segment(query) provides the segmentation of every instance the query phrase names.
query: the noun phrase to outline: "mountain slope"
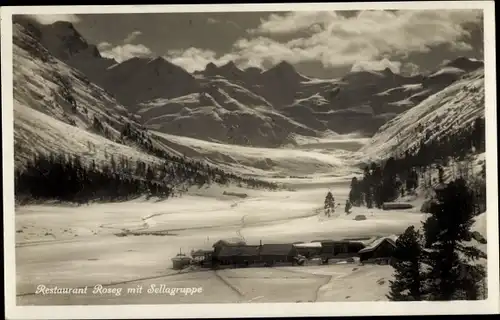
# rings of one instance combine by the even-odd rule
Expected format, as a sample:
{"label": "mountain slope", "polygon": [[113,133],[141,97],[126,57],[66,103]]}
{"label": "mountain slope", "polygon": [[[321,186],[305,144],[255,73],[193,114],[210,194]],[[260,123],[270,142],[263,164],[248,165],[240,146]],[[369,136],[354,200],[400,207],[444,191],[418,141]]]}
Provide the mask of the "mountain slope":
{"label": "mountain slope", "polygon": [[46,25],[41,24],[34,20],[21,15],[17,15],[13,17],[13,22],[23,26],[39,44],[46,48],[54,57],[79,70],[83,71],[90,78],[94,80],[100,76],[105,69],[117,63],[114,59],[102,57],[96,46],[87,42],[70,22],[58,21],[52,24]]}
{"label": "mountain slope", "polygon": [[134,122],[128,118],[127,109],[118,103],[101,88],[90,82],[84,75],[55,58],[37,41],[33,34],[19,24],[15,24],[13,31],[14,46],[13,51],[14,122],[15,131],[16,163],[20,164],[38,152],[64,152],[68,154],[82,155],[86,158],[102,162],[105,153],[125,154],[134,160],[159,163],[161,160],[119,143],[120,131],[125,123]]}
{"label": "mountain slope", "polygon": [[[209,63],[203,71],[191,74],[182,68],[162,58],[133,58],[120,63],[102,57],[96,47],[88,43],[69,22],[58,22],[44,27],[19,17],[18,22],[31,31],[33,41],[37,41],[55,57],[85,74],[85,78],[101,87],[123,105],[128,112],[142,115],[135,119],[148,128],[166,133],[228,143],[268,147],[286,144],[290,133],[316,137],[331,131],[341,134],[360,133],[371,136],[386,122],[414,107],[432,95],[446,88],[467,74],[483,66],[483,62],[463,57],[450,61],[428,75],[403,76],[390,70],[350,72],[340,79],[324,80],[311,79],[297,72],[292,64],[284,61],[264,71],[258,68],[239,69],[233,61],[221,66]],[[41,57],[50,56],[46,51]]]}
{"label": "mountain slope", "polygon": [[202,92],[171,99],[158,99],[141,103],[138,113],[141,117],[141,122],[150,129],[172,134],[207,140],[233,144],[275,147],[280,146],[291,133],[299,133],[305,135],[315,136],[319,134],[314,130],[285,116],[274,109],[272,104],[260,96],[249,90],[226,79],[205,79],[202,83],[203,87]]}
{"label": "mountain slope", "polygon": [[[18,174],[26,174],[23,179],[30,179],[30,175],[24,169],[40,172],[39,167],[45,165],[54,157],[59,161],[69,161],[74,156],[85,165],[97,171],[113,169],[108,179],[122,181],[147,181],[151,187],[150,192],[160,192],[164,189],[154,187],[159,185],[183,189],[194,184],[200,186],[209,182],[224,184],[237,182],[247,187],[277,188],[275,184],[234,174],[228,166],[223,169],[203,159],[195,160],[187,158],[158,139],[144,127],[135,121],[136,117],[104,90],[90,81],[80,72],[54,57],[37,39],[33,32],[16,23],[13,27],[14,125],[14,141],[16,168]],[[22,192],[30,193],[28,182]],[[61,179],[55,173],[50,179]],[[140,193],[144,189],[133,189]],[[49,156],[45,158],[38,155]]]}
{"label": "mountain slope", "polygon": [[367,145],[360,150],[367,158],[376,159],[385,158],[388,154],[401,153],[419,144],[423,136],[428,141],[441,138],[460,129],[471,125],[476,118],[484,116],[484,69],[480,68],[465,75],[461,79],[439,92],[429,97],[416,106],[386,123],[378,131]]}
{"label": "mountain slope", "polygon": [[160,57],[153,59],[136,57],[125,61],[123,63],[112,66],[106,69],[101,78],[95,81],[112,93],[119,101],[128,106],[134,112],[140,102],[161,98],[173,98],[200,91],[200,87],[195,78],[189,73],[180,67]]}

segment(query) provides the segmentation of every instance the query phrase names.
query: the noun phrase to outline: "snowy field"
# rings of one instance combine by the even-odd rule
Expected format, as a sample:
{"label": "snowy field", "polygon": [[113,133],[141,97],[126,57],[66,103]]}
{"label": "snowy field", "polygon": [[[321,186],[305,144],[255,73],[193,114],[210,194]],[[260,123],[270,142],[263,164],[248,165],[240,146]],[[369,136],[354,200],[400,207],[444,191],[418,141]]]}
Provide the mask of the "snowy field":
{"label": "snowy field", "polygon": [[[330,132],[315,138],[293,134],[281,148],[257,148],[216,143],[157,132],[151,132],[167,149],[236,173],[285,184],[290,191],[267,191],[243,189],[237,186],[192,188],[184,195],[163,201],[141,198],[129,202],[72,206],[50,203],[17,207],[15,211],[17,304],[22,305],[162,304],[186,303],[353,301],[384,301],[393,269],[388,266],[345,264],[193,271],[174,271],[171,260],[179,251],[187,253],[194,249],[209,249],[218,239],[239,237],[250,244],[291,242],[351,238],[372,238],[399,234],[411,225],[419,226],[426,216],[419,212],[424,197],[408,199],[415,207],[395,212],[355,207],[348,216],[343,212],[352,176],[361,176],[359,162],[382,158],[399,147],[408,147],[419,141],[424,132],[416,133],[419,124],[436,129],[436,136],[459,129],[484,112],[484,71],[479,69],[385,124],[373,138],[367,139],[354,134],[342,135]],[[113,142],[92,131],[94,116],[100,118],[112,135],[118,137],[120,132],[105,123],[124,124],[130,121],[125,108],[104,90],[92,84],[80,73],[55,58],[50,64],[43,61],[33,52],[44,51],[40,45],[26,51],[25,46],[32,47],[35,39],[18,26],[13,33],[18,43],[14,47],[14,123],[17,161],[35,152],[60,152],[80,156],[86,161],[107,162],[109,154],[125,156],[132,161],[140,160],[148,164],[161,163],[161,159],[147,155],[132,147]],[[219,111],[229,113],[224,107],[244,115],[257,124],[250,131],[263,130],[263,139],[276,132],[267,129],[273,119],[286,123],[286,128],[301,128],[300,132],[309,132],[303,125],[263,108],[246,106],[238,101],[250,101],[247,105],[268,106],[267,100],[225,80],[216,80],[224,88],[213,102]],[[165,106],[182,108],[199,103],[199,96],[189,95],[181,99],[157,100],[141,108],[141,116],[161,121]],[[191,295],[148,294],[147,290],[152,285],[173,288],[202,288],[202,292]],[[88,289],[80,295],[36,294],[38,286]],[[321,213],[327,191],[332,192],[339,206],[333,217],[327,218]],[[214,120],[201,113],[208,111],[214,117],[219,115],[203,107],[195,113],[187,112],[190,116],[201,116],[179,124],[202,125],[199,119]],[[338,80],[308,79],[298,74],[306,81],[313,92]],[[486,219],[483,213],[474,227],[486,237]],[[62,90],[71,91],[78,108],[60,98]],[[392,89],[421,95],[419,84]],[[326,102],[319,93],[297,102]],[[209,136],[212,122],[205,121],[198,131]],[[350,73],[352,81],[368,73]],[[371,108],[360,107],[352,111],[372,112]],[[142,286],[143,293],[126,292]],[[355,215],[364,215],[367,220],[355,221]],[[93,287],[102,285],[100,292],[93,293]],[[381,96],[393,94],[387,89]]]}
{"label": "snowy field", "polygon": [[243,174],[252,174],[265,177],[288,176],[309,176],[321,174],[330,174],[338,177],[348,175],[354,170],[355,159],[353,151],[358,150],[366,143],[368,139],[350,135],[344,135],[333,136],[321,139],[301,136],[295,136],[298,146],[289,146],[281,148],[260,148],[225,144],[212,142],[186,137],[179,136],[152,131],[157,138],[168,147],[192,158],[204,159],[221,166]]}
{"label": "snowy field", "polygon": [[[242,238],[250,244],[291,242],[351,238],[374,238],[402,233],[409,225],[419,225],[426,217],[419,211],[423,198],[407,199],[415,205],[412,209],[397,211],[385,211],[363,207],[353,209],[351,214],[345,215],[343,206],[348,195],[350,180],[356,170],[338,157],[328,160],[343,167],[328,174],[310,174],[304,177],[273,179],[292,187],[294,191],[267,191],[243,189],[235,186],[226,187],[214,186],[200,188],[194,187],[182,196],[162,201],[141,198],[123,203],[93,204],[74,207],[52,204],[16,207],[16,247],[17,303],[22,305],[142,304],[188,303],[348,301],[371,301],[384,300],[393,269],[388,266],[345,264],[287,267],[235,269],[182,272],[172,270],[171,258],[181,251],[187,253],[194,249],[210,249],[212,244],[222,238]],[[248,148],[216,149],[217,144],[206,143],[202,149],[197,141],[191,141],[191,148],[197,144],[200,149],[231,153],[241,158],[261,155],[264,150]],[[203,288],[201,293],[190,295],[147,294],[147,289],[152,286]],[[87,288],[87,293],[69,295],[35,294],[38,285],[78,288]],[[339,206],[332,217],[326,219],[321,210],[327,191],[332,191]],[[315,150],[276,150],[268,155],[285,160],[285,155],[294,156],[293,151],[316,158]],[[100,283],[106,291],[115,288],[115,293],[92,294],[93,288]],[[127,289],[143,286],[143,294],[128,293]],[[478,222],[479,230],[485,235],[486,224],[483,219]],[[354,216],[364,214],[367,220],[355,221]],[[231,196],[231,192],[247,194],[246,198]],[[118,287],[123,291],[117,294]]]}
{"label": "snowy field", "polygon": [[[241,237],[249,243],[276,243],[352,237],[387,235],[402,232],[409,224],[417,224],[424,218],[417,210],[401,212],[386,212],[357,207],[351,215],[341,213],[326,220],[320,213],[320,207],[329,188],[309,188],[306,183],[302,189],[300,184],[294,192],[267,192],[230,189],[237,192],[246,192],[250,196],[244,199],[223,195],[223,188],[215,187],[191,191],[189,195],[160,202],[140,199],[131,202],[71,207],[52,205],[19,207],[16,212],[16,255],[18,303],[23,305],[66,304],[240,302],[273,302],[367,300],[385,299],[386,280],[392,272],[390,267],[346,265],[288,267],[269,269],[248,269],[212,271],[179,274],[171,268],[171,258],[180,251],[188,253],[193,249],[208,248],[220,238]],[[164,284],[169,287],[203,287],[204,293],[191,296],[178,295],[170,296],[149,294],[112,296],[80,295],[33,295],[38,284],[63,287],[90,287],[100,284],[123,288]],[[348,181],[344,179],[330,188],[340,203],[345,201],[348,191]],[[367,221],[353,221],[355,214],[366,214]],[[127,235],[118,237],[119,232]]]}

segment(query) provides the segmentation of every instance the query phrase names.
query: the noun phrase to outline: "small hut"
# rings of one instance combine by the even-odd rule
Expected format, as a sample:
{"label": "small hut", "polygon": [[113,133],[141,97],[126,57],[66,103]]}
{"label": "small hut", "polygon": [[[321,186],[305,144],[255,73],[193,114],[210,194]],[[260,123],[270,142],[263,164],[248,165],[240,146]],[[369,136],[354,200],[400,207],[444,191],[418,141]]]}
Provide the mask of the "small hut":
{"label": "small hut", "polygon": [[193,251],[191,252],[191,256],[193,260],[193,262],[199,265],[209,267],[207,266],[211,266],[212,258],[214,251],[212,250],[204,250],[200,249],[200,250]]}
{"label": "small hut", "polygon": [[383,202],[382,209],[385,210],[401,210],[412,209],[413,207],[413,205],[409,203],[390,202],[385,202],[384,204]]}
{"label": "small hut", "polygon": [[395,247],[396,249],[395,237],[383,237],[376,240],[365,248],[359,251],[358,254],[361,262],[377,262],[390,263]]}

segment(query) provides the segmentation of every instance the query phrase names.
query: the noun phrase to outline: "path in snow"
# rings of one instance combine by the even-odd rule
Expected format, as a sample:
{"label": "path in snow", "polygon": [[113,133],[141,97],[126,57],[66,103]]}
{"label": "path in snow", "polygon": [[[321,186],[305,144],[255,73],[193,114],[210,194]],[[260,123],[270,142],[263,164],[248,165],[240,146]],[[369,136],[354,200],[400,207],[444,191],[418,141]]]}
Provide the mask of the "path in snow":
{"label": "path in snow", "polygon": [[[344,215],[342,205],[335,216],[323,220],[320,207],[328,190],[332,191],[337,202],[343,203],[348,195],[349,179],[338,179],[326,186],[320,178],[315,181],[300,179],[295,191],[268,192],[256,190],[245,190],[249,198],[241,199],[222,195],[223,191],[240,191],[213,188],[197,190],[195,196],[188,195],[160,202],[137,200],[124,203],[92,204],[88,206],[70,207],[42,205],[19,207],[16,213],[17,244],[16,257],[18,304],[94,304],[151,303],[272,302],[346,300],[339,293],[325,297],[326,288],[333,281],[332,274],[313,274],[317,268],[343,275],[357,272],[340,265],[296,267],[292,270],[278,267],[272,271],[263,269],[221,270],[217,272],[226,282],[221,281],[212,271],[192,273],[172,274],[171,260],[179,251],[188,252],[193,249],[208,249],[218,239],[240,237],[250,243],[277,243],[381,235],[402,232],[408,225],[419,223],[423,216],[415,210],[391,212],[354,208],[350,215]],[[62,287],[81,287],[102,284],[111,287],[162,284],[172,287],[203,287],[206,292],[204,296],[173,297],[163,298],[153,295],[125,296],[100,298],[90,295],[72,297],[32,295],[38,284],[55,285]],[[356,283],[365,290],[383,276],[374,273],[359,273],[368,280],[359,282],[355,276],[341,283]],[[356,214],[365,214],[368,219],[364,221],[353,221]],[[52,233],[56,238],[47,241],[46,233]],[[232,287],[238,288],[244,295],[236,294]],[[358,298],[351,292],[352,299],[363,299],[361,293]],[[312,182],[323,187],[309,187]],[[115,233],[125,233],[118,238]],[[325,181],[334,181],[326,176]],[[296,272],[306,272],[302,276]],[[362,267],[368,270],[373,267]]]}

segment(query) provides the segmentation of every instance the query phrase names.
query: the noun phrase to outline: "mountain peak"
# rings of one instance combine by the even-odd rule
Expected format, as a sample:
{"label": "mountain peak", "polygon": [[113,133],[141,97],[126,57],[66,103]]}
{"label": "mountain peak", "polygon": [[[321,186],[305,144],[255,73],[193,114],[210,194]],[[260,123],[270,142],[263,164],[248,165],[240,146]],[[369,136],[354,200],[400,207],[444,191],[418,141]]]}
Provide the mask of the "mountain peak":
{"label": "mountain peak", "polygon": [[249,73],[261,73],[264,71],[261,68],[257,67],[248,67],[244,69],[244,72]]}
{"label": "mountain peak", "polygon": [[295,69],[292,64],[291,64],[286,61],[281,61],[281,62],[275,65],[266,71],[267,73],[270,72],[290,73],[294,73],[295,74],[297,73]]}
{"label": "mountain peak", "polygon": [[383,71],[383,73],[388,75],[392,75],[395,73],[388,67],[386,67]]}
{"label": "mountain peak", "polygon": [[212,62],[210,62],[206,65],[205,70],[213,70],[217,69],[217,66]]}
{"label": "mountain peak", "polygon": [[464,56],[461,56],[457,58],[444,64],[445,67],[452,67],[464,70],[465,71],[472,71],[484,66],[484,62],[476,59],[468,58]]}
{"label": "mountain peak", "polygon": [[284,69],[288,69],[296,71],[295,70],[295,69],[292,64],[291,64],[288,62],[284,60],[282,61],[276,65],[275,66],[274,68]]}
{"label": "mountain peak", "polygon": [[166,60],[162,57],[157,57],[153,58],[150,58],[150,61],[149,59],[148,64],[162,64],[168,62],[167,60]]}
{"label": "mountain peak", "polygon": [[55,34],[56,35],[60,37],[71,37],[78,38],[81,42],[86,42],[71,22],[63,21],[58,21],[46,26],[46,27],[51,29]]}
{"label": "mountain peak", "polygon": [[51,26],[63,29],[65,28],[68,29],[75,29],[73,24],[71,22],[65,21],[57,21],[53,23],[52,22]]}
{"label": "mountain peak", "polygon": [[281,62],[264,72],[263,74],[268,75],[273,74],[278,76],[279,77],[283,77],[296,79],[293,81],[307,81],[308,79],[296,71],[295,67],[293,65],[286,61],[281,61]]}
{"label": "mountain peak", "polygon": [[241,73],[242,71],[243,70],[239,69],[233,61],[230,61],[228,62],[219,68],[220,70],[224,70],[224,72],[234,72]]}
{"label": "mountain peak", "polygon": [[228,62],[221,67],[227,67],[225,68],[232,67],[230,68],[237,67],[235,63],[233,62],[235,61],[230,61]]}

